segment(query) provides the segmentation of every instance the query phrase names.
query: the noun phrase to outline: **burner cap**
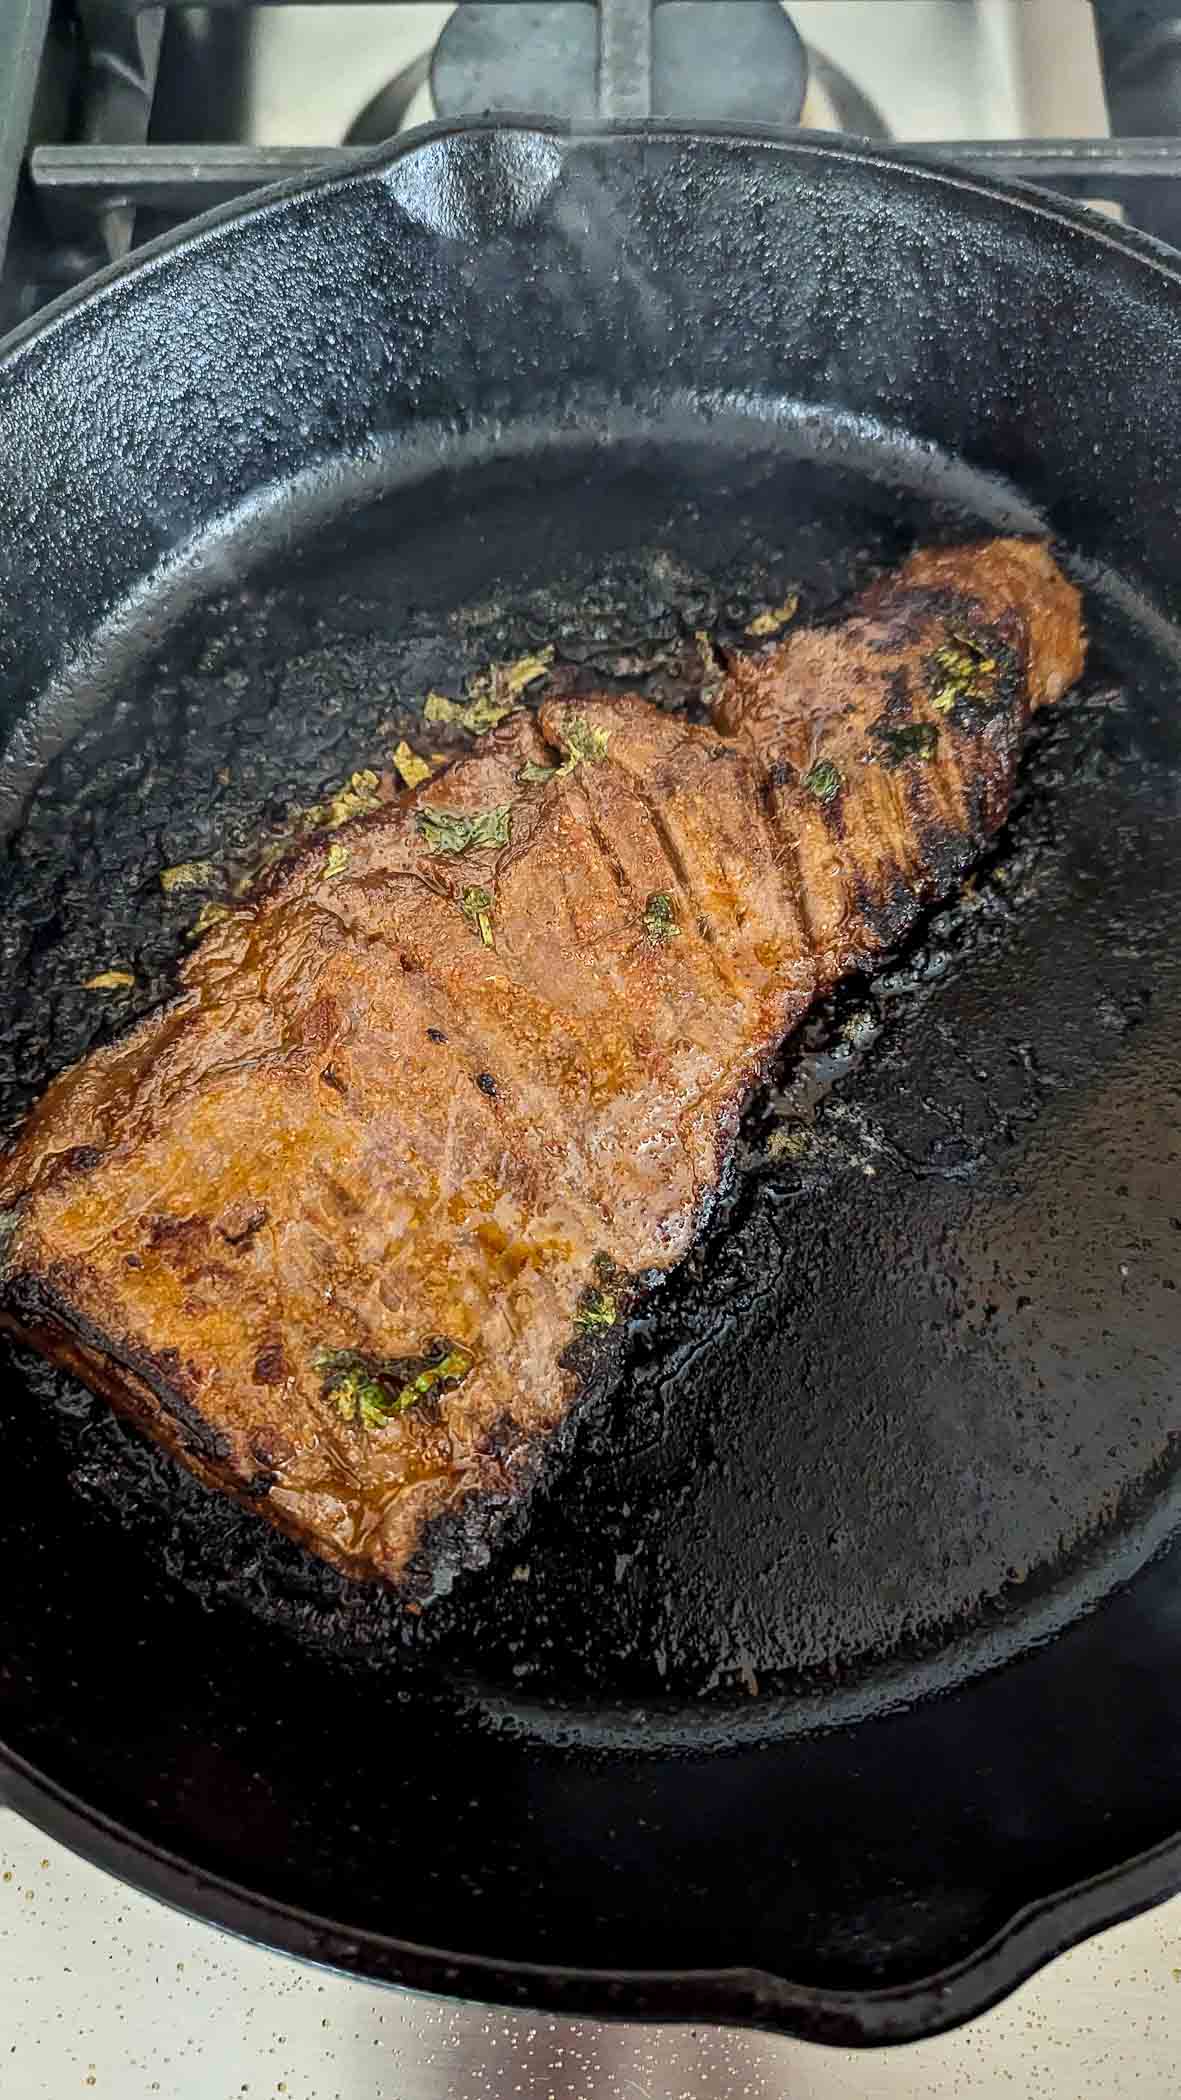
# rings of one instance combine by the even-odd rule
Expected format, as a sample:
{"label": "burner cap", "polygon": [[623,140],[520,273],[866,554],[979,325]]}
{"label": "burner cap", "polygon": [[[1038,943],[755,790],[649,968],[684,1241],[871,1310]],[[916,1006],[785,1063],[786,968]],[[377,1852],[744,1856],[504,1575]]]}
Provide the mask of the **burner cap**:
{"label": "burner cap", "polygon": [[[511,112],[585,118],[597,115],[598,30],[596,8],[571,0],[505,5],[489,0],[484,4],[460,4],[445,25],[434,48],[430,78],[435,107],[441,118]],[[781,128],[799,122],[807,85],[807,60],[801,37],[777,0],[659,0],[652,13],[652,114],[665,117],[770,124]]]}

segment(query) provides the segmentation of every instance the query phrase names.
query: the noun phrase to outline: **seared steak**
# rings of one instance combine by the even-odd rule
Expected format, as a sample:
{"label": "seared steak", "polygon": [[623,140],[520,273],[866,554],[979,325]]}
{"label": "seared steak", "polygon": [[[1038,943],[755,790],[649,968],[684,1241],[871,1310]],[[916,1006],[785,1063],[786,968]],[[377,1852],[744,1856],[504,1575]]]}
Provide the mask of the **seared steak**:
{"label": "seared steak", "polygon": [[925,902],[951,885],[1005,815],[1025,721],[1078,677],[1084,652],[1078,595],[1036,544],[1001,541],[919,556],[857,601],[842,625],[805,629],[732,667],[706,729],[632,699],[555,700],[510,720],[418,791],[294,852],[192,953],[172,1004],[53,1083],[0,1169],[7,1223],[2,1318],[133,1416],[208,1484],[231,1492],[350,1575],[382,1577],[419,1597],[486,1552],[498,1513],[522,1496],[594,1358],[646,1273],[673,1266],[692,1243],[752,1084],[818,993],[898,939]]}

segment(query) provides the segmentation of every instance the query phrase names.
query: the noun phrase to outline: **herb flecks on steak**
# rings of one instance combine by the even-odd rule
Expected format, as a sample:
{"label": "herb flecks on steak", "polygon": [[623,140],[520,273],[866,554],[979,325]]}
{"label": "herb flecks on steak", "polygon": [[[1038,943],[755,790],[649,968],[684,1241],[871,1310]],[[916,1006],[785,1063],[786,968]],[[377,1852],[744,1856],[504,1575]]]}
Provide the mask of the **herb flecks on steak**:
{"label": "herb flecks on steak", "polygon": [[1084,652],[1078,594],[1034,543],[996,542],[918,556],[855,600],[843,625],[793,626],[753,654],[708,662],[714,726],[698,726],[636,698],[553,698],[478,728],[461,758],[390,803],[357,786],[358,814],[289,851],[191,950],[176,1000],[52,1084],[0,1168],[0,1206],[8,1220],[1,1294],[4,1320],[131,1415],[210,1485],[231,1492],[343,1570],[424,1594],[485,1548],[591,1373],[618,1349],[633,1283],[686,1255],[724,1164],[743,1100],[815,998],[901,938],[923,905],[953,885],[1006,815],[1026,720],[1079,676]]}

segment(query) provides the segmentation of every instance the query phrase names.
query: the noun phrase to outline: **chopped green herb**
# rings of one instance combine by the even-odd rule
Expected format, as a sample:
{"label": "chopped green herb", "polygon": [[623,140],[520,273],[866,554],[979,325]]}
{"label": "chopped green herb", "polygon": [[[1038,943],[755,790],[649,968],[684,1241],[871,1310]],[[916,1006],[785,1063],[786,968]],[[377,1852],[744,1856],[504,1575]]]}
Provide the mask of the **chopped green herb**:
{"label": "chopped green herb", "polygon": [[799,592],[791,592],[782,603],[759,614],[747,624],[745,631],[748,635],[757,638],[764,638],[777,633],[793,619],[799,607]]}
{"label": "chopped green herb", "polygon": [[297,813],[294,827],[300,831],[324,828],[335,829],[354,817],[379,807],[382,800],[380,776],[373,769],[363,769],[352,774],[347,784],[327,798],[325,802]]}
{"label": "chopped green herb", "polygon": [[826,760],[821,760],[802,776],[801,785],[823,804],[831,803],[839,794],[843,785],[842,774],[833,762]]}
{"label": "chopped green herb", "polygon": [[644,927],[651,939],[662,943],[679,937],[681,932],[671,898],[665,892],[656,892],[649,895],[643,916]]}
{"label": "chopped green herb", "polygon": [[351,855],[349,848],[337,841],[330,844],[324,866],[324,875],[327,880],[343,874],[350,863]]}
{"label": "chopped green herb", "polygon": [[499,677],[506,689],[514,698],[530,684],[543,677],[552,665],[555,651],[553,645],[547,645],[538,651],[526,653],[506,665],[493,665],[488,676],[492,679]]}
{"label": "chopped green herb", "polygon": [[588,1289],[583,1294],[575,1315],[576,1325],[587,1331],[609,1328],[615,1324],[618,1316],[617,1300],[613,1293],[595,1289]]}
{"label": "chopped green herb", "polygon": [[797,1122],[779,1128],[773,1131],[766,1145],[767,1157],[775,1159],[790,1159],[801,1158],[817,1148],[817,1139],[813,1129]]}
{"label": "chopped green herb", "polygon": [[938,742],[938,728],[931,723],[914,722],[895,728],[874,726],[873,733],[884,748],[885,762],[892,768],[908,760],[927,760],[934,756]]}
{"label": "chopped green herb", "polygon": [[325,1373],[323,1390],[333,1401],[342,1420],[370,1429],[379,1428],[429,1395],[436,1387],[457,1383],[466,1377],[475,1363],[471,1352],[459,1344],[439,1344],[431,1357],[411,1364],[374,1360],[350,1351],[320,1352],[314,1360],[317,1368]]}
{"label": "chopped green herb", "polygon": [[574,763],[599,763],[606,757],[611,733],[609,729],[592,725],[580,714],[565,717],[560,734],[570,759]]}
{"label": "chopped green herb", "polygon": [[452,1345],[436,1360],[427,1363],[411,1378],[401,1386],[392,1404],[392,1413],[403,1413],[439,1386],[460,1382],[469,1374],[474,1362],[471,1352],[459,1345]]}
{"label": "chopped green herb", "polygon": [[476,928],[484,945],[490,948],[494,946],[492,926],[493,897],[487,889],[480,887],[469,887],[464,889],[461,899],[461,908],[464,915]]}
{"label": "chopped green herb", "polygon": [[935,649],[928,663],[931,703],[939,713],[950,713],[960,701],[978,707],[987,707],[995,701],[1000,666],[997,658],[971,636],[953,632],[949,640]]}
{"label": "chopped green herb", "polygon": [[464,712],[463,704],[454,701],[442,693],[432,690],[426,695],[423,712],[425,721],[433,723],[461,723]]}
{"label": "chopped green herb", "polygon": [[427,722],[453,724],[475,735],[483,734],[495,727],[511,712],[514,703],[511,699],[495,700],[489,692],[468,703],[456,702],[437,692],[432,692],[427,697],[424,708],[424,716]]}
{"label": "chopped green herb", "polygon": [[393,1413],[392,1398],[385,1386],[359,1363],[340,1372],[332,1381],[329,1388],[339,1416],[346,1422],[358,1421],[367,1429],[381,1427]]}
{"label": "chopped green herb", "polygon": [[720,690],[724,681],[725,671],[713,642],[706,629],[696,630],[694,636],[702,666],[700,697],[705,704],[711,703]]}
{"label": "chopped green herb", "polygon": [[523,782],[542,783],[569,775],[581,763],[601,763],[606,756],[612,730],[591,725],[583,715],[566,716],[558,733],[566,754],[559,764],[543,766],[529,761],[520,771],[518,778]]}
{"label": "chopped green herb", "polygon": [[520,695],[528,685],[545,676],[553,660],[554,648],[550,646],[505,664],[495,664],[469,681],[467,702],[457,702],[440,693],[432,692],[426,698],[424,713],[426,721],[453,724],[474,735],[481,735],[496,727],[514,708]]}
{"label": "chopped green herb", "polygon": [[458,854],[475,848],[507,845],[511,839],[511,810],[508,805],[475,812],[456,812],[429,805],[420,808],[416,813],[417,825],[431,852]]}
{"label": "chopped green herb", "polygon": [[480,694],[461,710],[461,726],[475,736],[483,735],[500,724],[513,710],[515,703],[513,696],[492,689]]}

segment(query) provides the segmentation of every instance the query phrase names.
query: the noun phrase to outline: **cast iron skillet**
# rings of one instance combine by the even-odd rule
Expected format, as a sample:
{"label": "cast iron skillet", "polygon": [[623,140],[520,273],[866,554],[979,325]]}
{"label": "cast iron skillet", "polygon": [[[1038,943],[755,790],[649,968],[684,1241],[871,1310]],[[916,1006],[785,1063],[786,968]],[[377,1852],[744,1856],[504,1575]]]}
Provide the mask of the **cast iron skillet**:
{"label": "cast iron skillet", "polygon": [[[917,538],[1044,529],[1087,588],[1094,644],[1087,689],[1031,751],[1013,824],[973,886],[872,983],[851,986],[786,1058],[779,1088],[755,1110],[705,1246],[638,1321],[622,1391],[595,1399],[528,1531],[417,1626],[216,1503],[35,1359],[5,1358],[0,1620],[4,1795],[24,1813],[126,1877],[213,1920],[301,1954],[435,1991],[585,2013],[735,2019],[841,2041],[885,2041],[929,2032],[978,2010],[1062,1946],[1181,1882],[1181,1591],[1174,1552],[1181,1228],[1178,916],[1181,286],[1169,255],[1063,206],[843,144],[645,129],[580,131],[521,122],[430,130],[345,179],[311,184],[214,218],[66,303],[9,344],[0,368],[0,677],[5,739],[2,1109],[14,1118],[52,1070],[163,993],[199,899],[160,891],[160,866],[205,857],[239,868],[288,812],[415,731],[426,690],[547,639],[567,680],[641,682],[666,704],[690,703],[694,629],[739,635],[753,608],[797,586],[812,617]],[[81,989],[113,966],[135,972],[131,992]]]}

